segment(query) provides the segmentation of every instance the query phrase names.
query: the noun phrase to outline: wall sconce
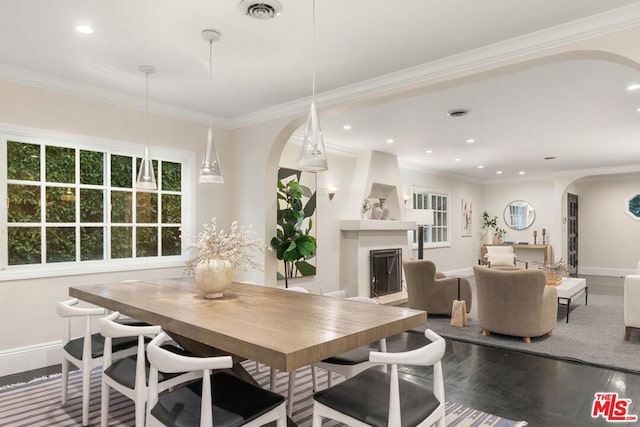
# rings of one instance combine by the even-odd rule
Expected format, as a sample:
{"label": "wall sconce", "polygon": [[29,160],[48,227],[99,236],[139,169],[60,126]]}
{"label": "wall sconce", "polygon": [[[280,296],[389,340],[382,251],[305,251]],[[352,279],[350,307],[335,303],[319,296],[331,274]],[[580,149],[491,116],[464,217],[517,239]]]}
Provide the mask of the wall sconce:
{"label": "wall sconce", "polygon": [[331,186],[327,188],[327,192],[329,199],[329,200],[333,200],[334,197],[337,191],[337,188]]}
{"label": "wall sconce", "polygon": [[409,196],[405,194],[403,197],[404,204],[406,205],[408,203],[406,202],[410,200],[410,196]]}

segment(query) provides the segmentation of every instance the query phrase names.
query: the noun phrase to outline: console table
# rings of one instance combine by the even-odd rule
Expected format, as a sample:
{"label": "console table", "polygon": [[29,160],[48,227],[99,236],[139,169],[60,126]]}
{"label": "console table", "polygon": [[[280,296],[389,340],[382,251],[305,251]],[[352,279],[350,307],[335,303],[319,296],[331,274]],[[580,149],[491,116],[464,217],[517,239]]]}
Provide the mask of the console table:
{"label": "console table", "polygon": [[534,250],[543,252],[543,263],[549,263],[552,259],[552,246],[548,244],[514,244],[507,245],[499,245],[487,244],[483,245],[481,252],[483,260],[486,253],[486,246],[509,246],[513,247],[516,253],[518,249],[525,250]]}

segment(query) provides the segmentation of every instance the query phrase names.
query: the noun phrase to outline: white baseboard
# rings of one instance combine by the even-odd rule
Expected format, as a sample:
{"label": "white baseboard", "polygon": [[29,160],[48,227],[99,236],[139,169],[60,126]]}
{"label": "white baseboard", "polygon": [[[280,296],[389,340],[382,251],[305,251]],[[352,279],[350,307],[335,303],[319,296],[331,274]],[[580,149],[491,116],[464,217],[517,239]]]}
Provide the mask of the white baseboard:
{"label": "white baseboard", "polygon": [[581,275],[606,276],[611,277],[624,277],[631,274],[638,274],[637,269],[610,268],[602,267],[590,267],[578,266],[578,274]]}
{"label": "white baseboard", "polygon": [[52,342],[4,350],[0,350],[0,376],[4,376],[54,365],[61,363],[62,351],[62,341],[54,341]]}

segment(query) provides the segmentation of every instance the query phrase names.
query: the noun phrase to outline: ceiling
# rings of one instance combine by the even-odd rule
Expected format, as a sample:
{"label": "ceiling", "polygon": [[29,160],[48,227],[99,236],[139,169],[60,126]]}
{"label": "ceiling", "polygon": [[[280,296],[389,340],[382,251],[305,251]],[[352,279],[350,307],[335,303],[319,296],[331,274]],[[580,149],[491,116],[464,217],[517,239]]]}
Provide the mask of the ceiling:
{"label": "ceiling", "polygon": [[[311,90],[312,50],[312,4],[310,0],[280,0],[284,11],[272,20],[255,20],[243,14],[239,0],[0,0],[0,78],[135,108],[144,108],[145,80],[137,66],[151,64],[158,70],[150,78],[150,107],[152,111],[206,123],[208,115],[208,43],[201,38],[203,28],[219,29],[223,36],[213,47],[213,112],[218,125],[230,128],[307,109]],[[350,151],[371,149],[395,153],[402,163],[484,180],[514,178],[523,170],[528,178],[578,169],[632,167],[639,165],[640,93],[628,93],[625,88],[631,82],[640,82],[640,73],[629,67],[596,60],[582,60],[548,65],[423,95],[320,118],[328,147]],[[431,66],[455,60],[512,42],[520,42],[576,28],[629,26],[640,18],[640,1],[603,0],[402,0],[316,0],[316,77],[319,109],[342,97],[406,82]],[[452,118],[445,114],[456,107],[470,110],[466,117]],[[84,36],[73,29],[78,24],[89,24],[96,32]],[[342,129],[347,122],[353,129]]]}

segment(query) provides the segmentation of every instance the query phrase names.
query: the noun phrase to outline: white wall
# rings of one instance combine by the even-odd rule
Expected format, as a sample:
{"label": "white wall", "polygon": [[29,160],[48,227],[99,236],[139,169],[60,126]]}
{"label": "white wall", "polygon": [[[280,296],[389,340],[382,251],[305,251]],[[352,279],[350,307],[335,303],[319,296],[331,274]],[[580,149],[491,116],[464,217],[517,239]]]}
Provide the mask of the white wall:
{"label": "white wall", "polygon": [[[68,287],[72,285],[112,282],[127,279],[179,276],[183,275],[183,267],[98,274],[79,275],[39,279],[0,281],[0,375],[57,363],[60,361],[58,344],[62,337],[62,322],[55,314],[55,302],[68,298]],[[0,91],[2,98],[0,105],[0,123],[32,129],[46,130],[143,144],[145,137],[145,112],[124,108],[0,80]],[[206,142],[207,126],[151,114],[149,118],[149,141],[152,146],[172,147],[196,153],[196,164],[201,164]],[[216,215],[221,225],[229,223],[229,205],[221,201],[228,200],[232,187],[228,185],[196,185],[195,178],[192,184],[196,190],[196,227]],[[230,160],[232,156],[229,131],[215,130],[214,134],[224,171],[233,170]],[[37,348],[44,343],[51,343],[44,352]]]}
{"label": "white wall", "polygon": [[[503,240],[518,242],[526,242],[533,243],[533,231],[537,229],[537,243],[542,244],[542,229],[546,228],[547,238],[546,243],[551,244],[555,258],[559,260],[561,248],[560,244],[562,240],[561,231],[554,228],[553,216],[561,216],[561,209],[554,200],[554,180],[523,181],[490,184],[484,185],[484,205],[481,211],[486,210],[491,217],[498,216],[498,227],[508,230]],[[536,216],[532,225],[524,230],[515,230],[508,227],[504,220],[504,211],[508,204],[515,200],[523,200],[529,202],[535,210]],[[541,254],[528,251],[517,255],[520,258],[533,261],[543,261]]]}
{"label": "white wall", "polygon": [[578,270],[580,274],[619,276],[635,273],[640,256],[640,221],[635,220],[625,213],[625,201],[632,196],[640,193],[640,173],[623,174],[589,177],[581,179],[575,182],[575,194],[578,194],[578,236]]}

